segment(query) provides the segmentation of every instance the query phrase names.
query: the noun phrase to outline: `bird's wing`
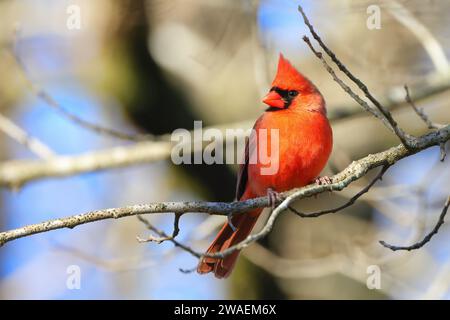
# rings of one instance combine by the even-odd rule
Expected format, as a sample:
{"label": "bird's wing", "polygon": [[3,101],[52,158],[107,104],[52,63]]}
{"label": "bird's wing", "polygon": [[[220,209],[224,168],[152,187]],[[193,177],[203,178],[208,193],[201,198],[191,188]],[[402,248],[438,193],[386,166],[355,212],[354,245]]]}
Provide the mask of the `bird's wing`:
{"label": "bird's wing", "polygon": [[249,138],[246,138],[245,150],[244,155],[244,163],[240,164],[237,177],[236,196],[236,200],[240,200],[244,193],[246,189],[248,182],[248,171],[249,159],[253,158],[254,154],[253,154],[256,150],[257,140],[257,136],[255,131],[259,127],[258,125],[262,117],[260,117],[255,123],[255,124]]}
{"label": "bird's wing", "polygon": [[244,156],[244,163],[239,165],[239,168],[237,177],[236,196],[236,200],[240,200],[240,199],[244,193],[247,185],[248,179],[248,174],[249,152],[249,139],[250,138],[246,137],[246,142]]}

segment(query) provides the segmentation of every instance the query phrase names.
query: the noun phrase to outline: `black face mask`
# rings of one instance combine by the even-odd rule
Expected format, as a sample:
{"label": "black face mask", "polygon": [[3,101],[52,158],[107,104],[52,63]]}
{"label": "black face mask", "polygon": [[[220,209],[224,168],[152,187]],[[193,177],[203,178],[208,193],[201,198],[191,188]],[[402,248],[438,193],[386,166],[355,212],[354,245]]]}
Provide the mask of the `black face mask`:
{"label": "black face mask", "polygon": [[265,111],[271,112],[283,110],[287,109],[291,105],[292,101],[299,93],[298,91],[294,90],[284,90],[280,88],[276,87],[272,87],[270,91],[274,91],[278,93],[282,98],[284,102],[284,104],[283,108],[271,107],[267,108]]}

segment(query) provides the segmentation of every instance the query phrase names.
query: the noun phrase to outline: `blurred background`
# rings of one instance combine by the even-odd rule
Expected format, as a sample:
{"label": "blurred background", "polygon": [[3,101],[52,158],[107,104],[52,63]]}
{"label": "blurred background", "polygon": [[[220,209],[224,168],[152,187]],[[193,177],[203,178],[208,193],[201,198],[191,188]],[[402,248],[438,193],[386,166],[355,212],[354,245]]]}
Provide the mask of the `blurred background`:
{"label": "blurred background", "polygon": [[[30,82],[43,89],[67,110],[83,119],[128,133],[167,134],[178,128],[192,129],[194,120],[202,120],[205,126],[226,126],[239,122],[246,130],[265,109],[261,101],[274,75],[279,52],[283,52],[297,68],[317,85],[325,98],[334,133],[334,150],[325,174],[332,174],[345,168],[351,161],[400,143],[379,121],[366,114],[331,78],[300,38],[308,33],[296,8],[300,2],[323,39],[358,77],[364,81],[378,98],[394,110],[394,116],[407,132],[417,135],[427,133],[427,128],[404,101],[404,83],[408,84],[417,104],[437,123],[450,122],[450,70],[447,59],[450,55],[450,3],[445,0],[386,1],[200,0],[96,0],[1,0],[0,5],[0,162],[40,158],[28,148],[11,137],[11,127],[25,131],[40,142],[45,154],[74,155],[133,143],[88,130],[58,112],[30,90]],[[355,205],[337,214],[314,219],[301,219],[287,212],[281,216],[269,237],[245,249],[232,276],[225,280],[178,271],[195,267],[197,260],[169,243],[137,243],[136,236],[146,236],[150,233],[135,217],[87,224],[71,230],[60,230],[12,241],[0,249],[0,299],[208,299],[234,298],[329,299],[357,299],[450,298],[450,229],[446,223],[431,242],[422,249],[410,252],[392,252],[380,246],[378,239],[405,246],[419,240],[434,226],[450,189],[450,165],[439,161],[439,148],[431,148],[394,165],[376,186]],[[0,231],[25,225],[96,209],[159,201],[195,200],[232,201],[234,194],[236,167],[226,165],[172,165],[170,159],[97,172],[91,172],[60,178],[37,179],[21,186],[2,186],[0,202]],[[204,251],[223,221],[222,217],[191,214],[182,216],[178,240]],[[328,208],[341,204],[358,192],[370,179],[371,174],[343,191],[300,201],[295,205],[304,211]],[[381,289],[367,289],[367,268],[372,265],[380,266]],[[65,285],[71,265],[81,269],[81,288],[72,290]],[[154,215],[149,221],[171,233],[172,215]],[[379,8],[380,28],[373,28],[372,14]],[[69,24],[79,8],[80,26]]]}

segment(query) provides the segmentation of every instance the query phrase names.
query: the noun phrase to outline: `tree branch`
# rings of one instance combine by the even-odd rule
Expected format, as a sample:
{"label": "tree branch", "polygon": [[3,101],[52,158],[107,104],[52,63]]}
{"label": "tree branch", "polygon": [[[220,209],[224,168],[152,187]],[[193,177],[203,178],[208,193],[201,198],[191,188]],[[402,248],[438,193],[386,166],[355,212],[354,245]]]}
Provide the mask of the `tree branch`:
{"label": "tree branch", "polygon": [[[365,110],[371,112],[373,115],[382,120],[383,123],[396,134],[404,145],[408,148],[415,148],[415,142],[413,137],[403,131],[399,126],[388,110],[372,95],[366,85],[349,71],[347,67],[339,60],[332,50],[328,48],[317,33],[307,17],[300,4],[298,9],[302,16],[305,23],[313,37],[325,52],[342,72],[354,83],[355,83],[364,94],[375,106],[383,116],[380,118],[378,114],[371,108],[366,109],[365,104],[360,104]],[[322,57],[313,47],[309,41],[307,41],[308,45],[312,49],[316,56],[324,62],[325,61]],[[331,68],[327,69],[330,73]],[[342,81],[338,82],[341,86]],[[304,40],[307,39],[308,39],[305,35]],[[349,93],[344,87],[342,88]],[[358,104],[359,100],[357,100]]]}
{"label": "tree branch", "polygon": [[150,134],[132,134],[119,131],[115,129],[99,125],[84,119],[71,112],[63,106],[55,99],[43,89],[33,82],[30,77],[26,66],[19,54],[17,48],[18,36],[21,29],[16,28],[13,38],[11,49],[11,53],[22,73],[30,90],[35,96],[43,101],[47,105],[52,108],[65,118],[81,127],[99,134],[108,136],[123,140],[134,141],[140,141],[154,139],[154,136]]}
{"label": "tree branch", "polygon": [[[174,235],[170,236],[167,235],[164,231],[160,230],[154,226],[146,219],[140,215],[137,215],[138,220],[142,222],[147,228],[148,229],[156,233],[160,236],[161,241],[157,241],[155,242],[161,243],[164,241],[170,241],[176,246],[198,258],[202,258],[202,254],[195,251],[191,248],[190,247],[183,244],[174,239],[175,237]],[[138,240],[140,242],[148,242],[143,239],[145,241],[141,241],[139,237]],[[179,217],[182,215],[175,215]],[[174,228],[174,234],[175,232],[176,228],[175,230]],[[156,241],[154,240],[149,240],[152,241]]]}
{"label": "tree branch", "polygon": [[[155,242],[159,244],[166,241],[170,241],[174,240],[177,235],[178,235],[180,230],[179,227],[179,223],[180,219],[183,214],[184,213],[175,213],[174,217],[174,221],[173,226],[174,224],[172,235],[168,236],[164,232],[159,230],[154,227],[150,228],[150,224],[146,219],[139,215],[137,215],[138,220],[139,220],[145,224],[150,230],[152,230],[157,233],[160,237],[155,237],[151,235],[146,238],[142,238],[138,236],[137,237],[138,242]],[[174,244],[176,244],[175,241]]]}
{"label": "tree branch", "polygon": [[410,95],[409,87],[405,84],[404,87],[406,94],[405,99],[408,103],[413,109],[416,113],[425,123],[430,130],[437,129],[439,129],[445,126],[445,125],[432,122],[426,114],[422,108],[418,108],[415,104]]}
{"label": "tree branch", "polygon": [[303,218],[313,218],[321,216],[326,214],[335,213],[340,211],[352,205],[363,195],[368,192],[373,185],[379,180],[382,180],[383,175],[388,169],[390,165],[385,165],[371,182],[354,196],[351,198],[344,204],[335,208],[309,213],[304,213],[290,206],[288,208],[297,215]]}
{"label": "tree branch", "polygon": [[38,139],[30,135],[19,126],[7,117],[0,113],[0,131],[2,131],[7,135],[30,150],[34,154],[43,159],[48,159],[54,156],[55,154],[50,148]]}
{"label": "tree branch", "polygon": [[[238,214],[259,207],[266,207],[270,205],[267,197],[261,197],[240,202],[225,203],[221,202],[204,202],[200,201],[188,202],[172,202],[154,203],[94,211],[26,226],[0,233],[0,246],[13,240],[32,235],[62,228],[73,228],[79,225],[107,219],[117,219],[142,214],[200,212],[225,216],[232,212]],[[371,169],[382,166],[390,166],[402,159],[430,147],[435,146],[450,140],[450,124],[441,129],[422,136],[417,139],[417,149],[409,150],[403,144],[378,153],[369,155],[359,160],[353,162],[344,170],[332,177],[333,183],[328,185],[319,185],[315,184],[285,192],[280,195],[286,199],[273,211],[268,223],[270,223],[295,200],[332,190],[339,191],[343,189],[351,183],[365,175]],[[251,237],[253,242],[267,233],[260,233]],[[270,232],[272,226],[266,224],[265,232]],[[247,241],[242,245],[248,245]]]}
{"label": "tree branch", "polygon": [[408,246],[400,246],[389,244],[386,242],[382,240],[379,241],[380,244],[387,248],[392,250],[393,251],[404,250],[409,251],[418,249],[422,247],[431,240],[432,237],[436,234],[437,234],[440,228],[444,223],[444,220],[450,205],[450,196],[449,196],[446,201],[440,215],[437,223],[430,233],[429,233],[420,241]]}
{"label": "tree branch", "polygon": [[[172,145],[170,141],[170,136],[164,135],[153,141],[145,141],[126,146],[122,146],[96,151],[88,152],[83,154],[63,156],[55,155],[51,161],[47,160],[32,159],[28,160],[13,160],[0,163],[0,186],[4,186],[12,188],[18,188],[29,182],[44,178],[55,178],[75,175],[77,174],[122,167],[143,163],[149,163],[164,160],[170,157]],[[421,100],[450,89],[450,84],[446,82],[427,88],[420,87],[411,92],[411,98],[417,101]],[[346,112],[343,107],[338,111],[330,115],[330,121],[336,121],[359,115],[363,112],[361,108],[350,108]],[[243,122],[225,124],[215,128],[221,129],[226,128],[251,128],[253,122],[249,121],[241,121]],[[402,96],[401,98],[388,99],[388,104],[390,111],[406,104]],[[442,157],[446,154],[442,152]]]}
{"label": "tree branch", "polygon": [[[406,94],[405,100],[406,100],[416,113],[427,125],[430,130],[443,128],[445,125],[432,122],[429,118],[425,113],[423,109],[417,107],[411,97],[410,94],[408,86],[405,83],[404,87]],[[445,160],[446,156],[445,143],[441,143],[440,146],[440,161],[442,162]]]}
{"label": "tree branch", "polygon": [[[171,145],[169,136],[165,135],[158,137],[153,137],[154,143],[147,141],[124,147],[118,147],[72,156],[55,156],[51,161],[39,160],[16,160],[0,163],[0,186],[18,188],[30,181],[50,177],[60,177],[125,166],[162,160],[169,158]],[[82,125],[85,121],[67,113],[63,107],[48,94],[34,84],[28,76],[27,71],[16,49],[16,41],[14,39],[12,49],[13,56],[22,70],[34,93],[50,105],[54,105],[69,118],[73,117],[74,122]],[[450,89],[450,82],[445,77],[432,85],[420,84],[414,89],[412,99],[418,101]],[[338,108],[330,113],[330,120],[338,120],[362,114],[362,110],[358,108]],[[393,98],[387,97],[384,105],[386,110],[392,110],[404,104],[404,100],[395,95]],[[366,102],[358,97],[352,96],[362,108],[385,122],[386,121],[377,109],[370,108]],[[336,61],[340,67],[347,70],[331,51],[322,42],[300,7],[299,9],[313,33]],[[107,133],[110,129],[91,123],[86,123],[84,127],[98,133],[102,132]],[[222,125],[226,128],[243,127],[249,128],[253,125],[251,121]],[[111,133],[126,140],[138,140],[149,138],[142,135],[136,139],[137,136],[119,133]],[[441,161],[445,156],[444,144],[441,144]],[[353,75],[348,75],[359,82]],[[349,92],[344,86],[345,91]]]}
{"label": "tree branch", "polygon": [[27,182],[41,178],[52,177],[59,177],[72,175],[106,169],[121,167],[136,164],[164,160],[171,156],[172,142],[155,142],[149,141],[147,142],[141,142],[128,146],[120,146],[73,156],[55,156],[46,160],[14,160],[0,163],[0,186],[5,186],[13,188],[18,188]]}

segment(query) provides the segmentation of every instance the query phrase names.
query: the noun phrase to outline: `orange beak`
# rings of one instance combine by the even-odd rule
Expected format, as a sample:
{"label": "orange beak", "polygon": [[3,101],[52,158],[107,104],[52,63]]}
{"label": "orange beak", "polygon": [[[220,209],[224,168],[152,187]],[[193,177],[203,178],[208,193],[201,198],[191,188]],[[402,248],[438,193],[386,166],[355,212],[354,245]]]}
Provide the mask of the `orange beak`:
{"label": "orange beak", "polygon": [[271,107],[282,108],[284,108],[285,102],[282,98],[280,94],[275,91],[271,91],[264,97],[263,102]]}

